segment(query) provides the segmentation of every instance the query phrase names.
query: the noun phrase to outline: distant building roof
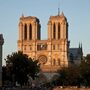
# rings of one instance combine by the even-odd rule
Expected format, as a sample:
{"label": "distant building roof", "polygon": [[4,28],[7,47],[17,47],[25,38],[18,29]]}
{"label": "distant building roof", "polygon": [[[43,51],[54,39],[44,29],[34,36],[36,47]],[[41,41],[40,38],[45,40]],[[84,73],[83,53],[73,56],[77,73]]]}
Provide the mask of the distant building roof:
{"label": "distant building roof", "polygon": [[79,65],[80,64],[82,59],[83,59],[83,54],[82,47],[78,47],[80,48],[70,48],[69,51],[69,58],[71,59],[69,59],[71,63],[73,63]]}
{"label": "distant building roof", "polygon": [[79,48],[70,48],[69,50],[70,56],[71,54],[74,60],[78,58],[78,53],[79,55],[78,51],[79,53]]}

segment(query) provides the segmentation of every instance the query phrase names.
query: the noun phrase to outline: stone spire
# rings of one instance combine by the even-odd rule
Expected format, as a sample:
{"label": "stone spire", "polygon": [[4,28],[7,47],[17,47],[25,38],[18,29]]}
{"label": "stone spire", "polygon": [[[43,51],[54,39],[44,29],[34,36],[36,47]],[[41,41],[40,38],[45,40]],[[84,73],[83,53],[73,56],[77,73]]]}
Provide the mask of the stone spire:
{"label": "stone spire", "polygon": [[60,14],[60,8],[58,8],[58,17]]}
{"label": "stone spire", "polygon": [[24,14],[22,12],[22,17],[24,17]]}
{"label": "stone spire", "polygon": [[62,11],[61,16],[64,16],[64,13]]}
{"label": "stone spire", "polygon": [[81,48],[80,45],[80,41],[79,44],[79,48]]}

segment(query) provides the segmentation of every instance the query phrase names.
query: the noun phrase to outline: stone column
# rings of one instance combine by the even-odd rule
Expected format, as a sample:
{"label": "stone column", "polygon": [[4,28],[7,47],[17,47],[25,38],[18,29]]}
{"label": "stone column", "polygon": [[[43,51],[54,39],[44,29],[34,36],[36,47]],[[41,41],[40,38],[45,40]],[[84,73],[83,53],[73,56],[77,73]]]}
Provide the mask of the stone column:
{"label": "stone column", "polygon": [[32,39],[35,40],[36,38],[36,23],[35,21],[32,25]]}
{"label": "stone column", "polygon": [[21,23],[19,23],[19,40],[22,40],[22,36],[23,24]]}
{"label": "stone column", "polygon": [[63,38],[63,30],[64,32],[63,28],[63,24],[62,22],[61,27],[60,34],[62,40]]}
{"label": "stone column", "polygon": [[63,39],[66,39],[66,22],[64,22],[63,21],[62,26],[63,32],[62,30]]}
{"label": "stone column", "polygon": [[24,35],[24,29],[25,25],[24,23],[22,33],[23,39],[23,41],[25,36]]}
{"label": "stone column", "polygon": [[64,23],[64,39],[68,38],[65,36],[67,36],[66,29],[66,23]]}
{"label": "stone column", "polygon": [[36,22],[33,22],[32,27],[32,38],[34,42],[33,41],[32,48],[32,55],[35,60],[36,58]]}
{"label": "stone column", "polygon": [[48,38],[50,41],[52,37],[51,36],[52,32],[51,29],[52,31],[52,26],[50,20],[48,23]]}
{"label": "stone column", "polygon": [[2,85],[2,46],[4,42],[3,36],[4,35],[0,34],[0,88]]}
{"label": "stone column", "polygon": [[35,35],[36,37],[36,41],[38,38],[38,23],[36,21],[36,25],[35,28],[36,26],[36,31]]}

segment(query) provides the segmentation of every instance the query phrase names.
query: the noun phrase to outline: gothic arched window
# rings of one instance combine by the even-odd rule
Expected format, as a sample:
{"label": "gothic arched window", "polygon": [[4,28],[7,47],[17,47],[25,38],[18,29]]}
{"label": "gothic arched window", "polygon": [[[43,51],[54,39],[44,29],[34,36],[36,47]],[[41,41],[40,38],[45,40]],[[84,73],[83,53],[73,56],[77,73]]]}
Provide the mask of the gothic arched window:
{"label": "gothic arched window", "polygon": [[53,65],[57,64],[56,63],[56,60],[54,58],[53,60]]}
{"label": "gothic arched window", "polygon": [[53,29],[53,39],[55,39],[56,35],[56,27],[54,22]]}
{"label": "gothic arched window", "polygon": [[60,39],[60,23],[58,23],[58,39]]}
{"label": "gothic arched window", "polygon": [[30,23],[29,28],[29,39],[32,40],[32,25]]}
{"label": "gothic arched window", "polygon": [[27,37],[27,25],[25,23],[24,30],[24,38],[26,41]]}
{"label": "gothic arched window", "polygon": [[40,25],[38,25],[37,34],[37,39],[40,40],[40,32],[41,34],[40,29]]}
{"label": "gothic arched window", "polygon": [[53,50],[55,50],[55,45],[53,45]]}
{"label": "gothic arched window", "polygon": [[66,38],[68,38],[68,25],[67,23],[66,30]]}
{"label": "gothic arched window", "polygon": [[58,65],[60,65],[60,58],[58,58]]}

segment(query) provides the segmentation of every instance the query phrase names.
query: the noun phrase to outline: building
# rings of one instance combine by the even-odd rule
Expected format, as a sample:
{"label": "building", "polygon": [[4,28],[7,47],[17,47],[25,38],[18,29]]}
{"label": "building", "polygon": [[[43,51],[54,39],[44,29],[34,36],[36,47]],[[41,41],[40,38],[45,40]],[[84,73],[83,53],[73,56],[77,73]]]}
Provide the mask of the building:
{"label": "building", "polygon": [[47,40],[41,40],[41,27],[39,19],[37,17],[31,16],[25,17],[23,14],[20,18],[19,25],[19,35],[18,46],[18,50],[23,52],[24,54],[28,54],[27,55],[35,60],[39,60],[41,68],[42,71],[45,72],[50,72],[50,71],[54,72],[61,68],[61,67],[65,66],[67,67],[69,62],[68,57],[69,44],[68,37],[68,25],[67,18],[64,16],[63,11],[59,16],[59,14],[55,16],[50,16],[48,23],[48,36]]}
{"label": "building", "polygon": [[73,63],[77,65],[78,65],[82,62],[80,61],[83,60],[83,56],[82,43],[81,45],[80,43],[78,48],[69,48],[69,57],[70,59],[69,60],[72,65]]}
{"label": "building", "polygon": [[2,46],[4,42],[3,36],[4,35],[0,34],[0,86],[2,86]]}

